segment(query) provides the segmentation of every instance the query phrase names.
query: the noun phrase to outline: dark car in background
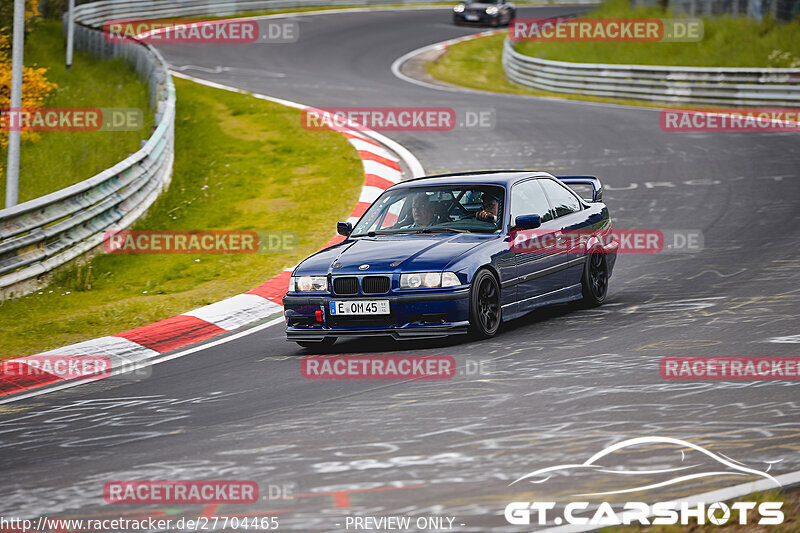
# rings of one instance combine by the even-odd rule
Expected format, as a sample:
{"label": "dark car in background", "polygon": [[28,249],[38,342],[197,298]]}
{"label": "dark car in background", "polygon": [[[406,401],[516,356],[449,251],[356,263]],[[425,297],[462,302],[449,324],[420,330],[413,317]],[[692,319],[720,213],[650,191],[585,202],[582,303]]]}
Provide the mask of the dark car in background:
{"label": "dark car in background", "polygon": [[469,1],[460,3],[453,8],[453,21],[457,24],[473,24],[499,26],[508,25],[516,16],[516,8],[512,2],[504,0],[485,0],[478,2],[473,2]]}
{"label": "dark car in background", "polygon": [[[336,230],[347,237],[343,242],[316,253],[299,264],[292,273],[289,290],[283,300],[287,338],[305,347],[336,342],[337,337],[386,335],[398,339],[433,338],[470,332],[483,339],[495,335],[502,321],[516,318],[540,306],[583,299],[589,305],[600,305],[605,299],[619,244],[590,238],[582,246],[564,253],[518,247],[520,232],[535,231],[548,237],[572,231],[599,233],[611,231],[610,214],[602,199],[601,183],[594,177],[557,178],[545,172],[517,171],[487,171],[412,179],[390,187],[370,207],[353,228],[350,223],[340,222]],[[589,186],[592,191],[587,201],[565,184]]]}

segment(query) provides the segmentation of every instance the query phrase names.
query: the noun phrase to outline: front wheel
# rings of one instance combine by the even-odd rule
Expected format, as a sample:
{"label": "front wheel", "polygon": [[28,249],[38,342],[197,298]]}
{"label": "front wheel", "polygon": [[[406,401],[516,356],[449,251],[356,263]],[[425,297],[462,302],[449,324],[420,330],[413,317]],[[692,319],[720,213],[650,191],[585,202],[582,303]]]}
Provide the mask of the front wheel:
{"label": "front wheel", "polygon": [[336,337],[326,337],[320,341],[295,341],[299,346],[308,349],[321,349],[330,348],[336,341]]}
{"label": "front wheel", "polygon": [[473,280],[470,292],[470,321],[471,331],[477,338],[490,338],[496,334],[500,326],[502,313],[500,301],[500,287],[495,277],[488,270],[480,270]]}
{"label": "front wheel", "polygon": [[515,18],[516,20],[516,11],[511,11],[509,14],[508,20],[506,21],[505,26],[510,26],[510,24]]}
{"label": "front wheel", "polygon": [[592,307],[601,305],[605,301],[608,288],[608,266],[606,254],[600,251],[594,250],[589,253],[585,264],[582,282],[583,302],[588,306]]}

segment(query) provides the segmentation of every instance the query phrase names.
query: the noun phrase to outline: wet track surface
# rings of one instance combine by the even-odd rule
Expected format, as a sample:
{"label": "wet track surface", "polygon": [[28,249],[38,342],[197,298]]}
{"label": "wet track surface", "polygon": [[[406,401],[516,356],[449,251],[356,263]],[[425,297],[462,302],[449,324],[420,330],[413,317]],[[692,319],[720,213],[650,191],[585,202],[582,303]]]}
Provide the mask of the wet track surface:
{"label": "wet track surface", "polygon": [[[300,358],[309,353],[284,340],[282,324],[151,368],[152,376],[136,381],[112,379],[0,406],[1,515],[11,516],[119,514],[143,507],[105,505],[102,484],[111,479],[252,479],[261,485],[290,485],[297,497],[247,506],[172,506],[169,511],[181,514],[280,513],[281,530],[336,531],[346,515],[452,515],[458,531],[516,531],[501,516],[507,502],[601,490],[611,482],[604,477],[581,475],[552,479],[545,495],[529,484],[508,484],[532,470],[565,463],[580,463],[604,447],[628,438],[654,435],[688,440],[759,469],[773,460],[771,475],[800,471],[800,388],[791,382],[667,382],[659,376],[659,360],[666,356],[797,356],[800,339],[800,178],[800,138],[790,133],[664,133],[656,110],[435,90],[407,83],[392,75],[390,63],[411,49],[480,30],[453,27],[447,10],[407,10],[298,17],[302,37],[297,43],[280,45],[166,45],[159,48],[173,67],[193,76],[316,106],[449,106],[458,109],[494,109],[496,126],[490,130],[388,133],[418,157],[428,173],[486,168],[534,168],[562,174],[595,174],[601,178],[615,227],[703,231],[705,248],[695,253],[625,254],[618,259],[607,305],[589,311],[566,305],[543,309],[506,325],[494,340],[397,343],[387,340],[337,342],[334,353],[452,355],[459,371],[455,379],[402,381],[306,380],[300,374]],[[719,476],[647,496],[685,496],[746,481]],[[541,17],[571,11],[567,8],[529,8],[520,14]],[[662,468],[670,459],[656,451],[635,460]],[[466,367],[481,360],[488,372],[470,375]]]}

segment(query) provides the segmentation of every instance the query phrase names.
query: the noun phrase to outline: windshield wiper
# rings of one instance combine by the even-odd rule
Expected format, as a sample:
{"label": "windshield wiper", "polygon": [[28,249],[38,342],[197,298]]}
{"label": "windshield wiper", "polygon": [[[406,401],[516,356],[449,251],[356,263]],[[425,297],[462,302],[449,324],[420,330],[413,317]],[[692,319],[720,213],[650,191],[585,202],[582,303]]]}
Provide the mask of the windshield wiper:
{"label": "windshield wiper", "polygon": [[365,236],[372,237],[378,235],[414,234],[447,232],[456,233],[472,233],[468,230],[455,228],[441,227],[442,228],[434,227],[431,228],[427,227],[425,228],[409,228],[393,230],[389,231],[385,230],[374,230],[364,234],[351,234],[351,237],[361,237]]}
{"label": "windshield wiper", "polygon": [[442,232],[463,233],[471,233],[467,230],[463,229],[446,227],[440,228],[423,228],[418,231],[418,233],[433,233]]}

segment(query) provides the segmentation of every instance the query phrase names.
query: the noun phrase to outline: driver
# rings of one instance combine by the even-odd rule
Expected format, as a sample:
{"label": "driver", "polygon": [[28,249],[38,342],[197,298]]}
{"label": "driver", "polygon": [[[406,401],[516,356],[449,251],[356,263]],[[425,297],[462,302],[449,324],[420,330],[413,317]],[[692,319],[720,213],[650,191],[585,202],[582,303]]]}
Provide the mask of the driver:
{"label": "driver", "polygon": [[499,207],[499,200],[494,196],[487,193],[484,193],[482,197],[482,206],[480,211],[476,215],[477,220],[486,222],[497,223],[497,219]]}
{"label": "driver", "polygon": [[428,195],[423,193],[414,197],[412,205],[412,213],[414,221],[411,225],[406,226],[410,228],[425,227],[434,225],[434,207],[428,197]]}

